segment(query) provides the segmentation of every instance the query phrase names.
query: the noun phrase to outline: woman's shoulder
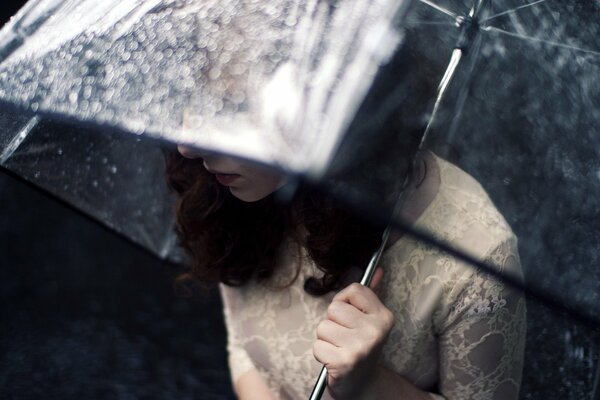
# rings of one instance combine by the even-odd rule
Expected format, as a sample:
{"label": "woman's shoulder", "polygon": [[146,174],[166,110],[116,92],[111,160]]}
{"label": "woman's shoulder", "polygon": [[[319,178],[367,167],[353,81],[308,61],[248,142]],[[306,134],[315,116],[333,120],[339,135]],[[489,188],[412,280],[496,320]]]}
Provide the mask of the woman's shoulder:
{"label": "woman's shoulder", "polygon": [[438,193],[418,223],[419,227],[431,233],[441,240],[479,258],[484,258],[501,245],[516,238],[510,226],[502,214],[495,205],[486,191],[478,181],[469,174],[457,166],[437,156],[434,156],[439,169],[440,183]]}
{"label": "woman's shoulder", "polygon": [[[522,279],[516,237],[507,222],[481,185],[470,175],[458,167],[436,156],[440,174],[440,185],[436,196],[414,226],[422,232],[433,236],[437,239],[500,271]],[[471,295],[476,298],[488,296],[480,288],[496,288],[500,294],[504,286],[479,268],[446,253],[436,247],[405,235],[387,250],[382,263],[389,281],[384,286],[385,301],[395,310],[403,310],[406,304],[427,304],[432,307],[415,312],[424,314],[421,319],[425,320],[430,313],[437,312],[437,323],[439,327],[449,321],[450,311],[463,295]]]}

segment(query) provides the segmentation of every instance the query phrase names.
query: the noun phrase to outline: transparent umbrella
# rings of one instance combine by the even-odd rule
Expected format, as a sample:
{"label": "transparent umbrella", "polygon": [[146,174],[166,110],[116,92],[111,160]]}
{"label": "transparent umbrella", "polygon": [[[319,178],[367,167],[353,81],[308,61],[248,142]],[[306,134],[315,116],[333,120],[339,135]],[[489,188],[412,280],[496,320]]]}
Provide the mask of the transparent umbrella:
{"label": "transparent umbrella", "polygon": [[[161,153],[153,140],[179,143],[233,155],[269,165],[311,182],[372,218],[384,221],[392,215],[398,187],[394,151],[403,144],[403,136],[383,129],[392,117],[402,121],[402,128],[427,131],[424,147],[452,160],[481,181],[519,236],[528,292],[596,327],[600,315],[598,258],[599,160],[600,85],[599,8],[596,2],[445,0],[325,2],[177,1],[31,1],[0,33],[0,98],[3,108],[0,165],[51,191],[163,257],[173,254],[174,238],[170,228],[169,195],[162,181]],[[413,230],[412,235],[435,243],[430,234]],[[436,243],[452,251],[452,243]],[[98,135],[84,134],[85,130],[101,131]],[[394,223],[410,230],[396,217]],[[465,251],[455,255],[469,258]]]}
{"label": "transparent umbrella", "polygon": [[[0,99],[3,105],[0,165],[51,192],[163,258],[177,258],[168,190],[163,182],[164,167],[160,149],[142,138],[187,145],[250,159],[296,174],[318,176],[323,173],[374,73],[399,43],[400,35],[391,22],[402,14],[404,2],[352,2],[332,8],[323,3],[289,1],[280,3],[171,1],[31,1],[4,28],[0,36]],[[95,135],[86,135],[86,131],[102,131]]]}

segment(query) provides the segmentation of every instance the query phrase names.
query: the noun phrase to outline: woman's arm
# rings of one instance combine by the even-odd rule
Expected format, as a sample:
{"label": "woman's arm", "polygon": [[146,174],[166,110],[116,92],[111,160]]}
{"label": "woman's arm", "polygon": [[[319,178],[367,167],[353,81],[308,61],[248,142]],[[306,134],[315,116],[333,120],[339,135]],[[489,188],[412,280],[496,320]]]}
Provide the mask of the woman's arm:
{"label": "woman's arm", "polygon": [[[471,278],[471,284],[465,287],[457,299],[440,333],[439,344],[439,390],[447,399],[482,398],[494,400],[518,400],[522,373],[526,332],[526,306],[523,294],[498,281],[481,271],[477,271]],[[520,266],[516,240],[511,239],[497,247],[486,260],[486,264],[495,266],[505,274],[520,278]]]}
{"label": "woman's arm", "polygon": [[253,368],[241,375],[235,383],[234,388],[239,400],[276,400],[275,396],[272,393],[257,370]]}
{"label": "woman's arm", "polygon": [[[439,394],[425,392],[397,373],[379,366],[376,362],[391,325],[377,322],[387,319],[387,314],[373,292],[367,288],[354,286],[352,290],[345,289],[331,302],[327,318],[319,326],[314,351],[315,357],[327,365],[329,374],[328,397],[338,399],[402,399],[406,400],[435,399],[448,399],[453,400],[483,397],[498,400],[517,400],[519,391],[525,338],[525,307],[523,295],[480,271],[476,271],[472,276],[452,308],[439,335]],[[504,273],[515,274],[520,270],[516,243],[508,241],[497,248],[486,262],[499,266]]]}
{"label": "woman's arm", "polygon": [[[357,400],[430,400],[443,399],[443,397],[426,392],[418,388],[401,375],[382,366],[378,366],[361,390],[353,398]],[[322,400],[331,400],[335,398],[327,391]]]}

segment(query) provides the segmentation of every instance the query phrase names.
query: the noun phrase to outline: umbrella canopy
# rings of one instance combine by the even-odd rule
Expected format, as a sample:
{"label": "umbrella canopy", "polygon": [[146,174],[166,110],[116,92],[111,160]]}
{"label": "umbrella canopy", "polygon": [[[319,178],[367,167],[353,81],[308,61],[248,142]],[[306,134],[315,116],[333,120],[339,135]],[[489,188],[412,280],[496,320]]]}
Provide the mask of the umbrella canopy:
{"label": "umbrella canopy", "polygon": [[[163,182],[162,156],[158,147],[140,138],[180,143],[250,159],[286,171],[322,181],[364,209],[391,213],[399,185],[397,150],[406,144],[396,130],[384,129],[394,117],[406,131],[427,127],[425,146],[445,156],[460,154],[456,162],[481,181],[521,236],[524,265],[544,270],[544,280],[536,282],[545,293],[563,293],[585,308],[600,312],[596,279],[585,280],[586,290],[574,289],[583,276],[596,276],[597,243],[594,217],[597,213],[599,99],[597,34],[600,30],[595,3],[560,4],[553,1],[387,1],[355,2],[147,1],[94,2],[90,0],[30,1],[0,33],[0,100],[3,105],[0,164],[53,192],[162,257],[174,257],[175,238],[171,230],[170,196]],[[103,134],[82,136],[85,130],[101,130]]]}
{"label": "umbrella canopy", "polygon": [[[44,0],[29,2],[0,32],[0,99],[3,103],[0,164],[54,193],[162,257],[173,255],[175,238],[171,230],[172,222],[168,190],[160,182],[164,169],[159,149],[135,139],[122,137],[121,132],[132,132],[142,137],[221,152],[261,162],[294,174],[322,175],[376,71],[398,45],[401,33],[393,23],[402,16],[404,1],[347,2],[333,6],[323,2],[185,1],[144,1]],[[85,130],[103,130],[102,135],[80,137]],[[59,168],[47,168],[48,164],[58,162]],[[137,190],[128,189],[134,181]],[[55,120],[68,121],[70,127]]]}
{"label": "umbrella canopy", "polygon": [[[424,146],[452,160],[477,178],[488,191],[519,236],[522,260],[529,287],[585,312],[592,320],[600,315],[598,224],[600,160],[600,90],[599,5],[594,2],[446,0],[320,2],[316,1],[257,2],[251,1],[142,1],[32,0],[0,33],[0,99],[2,103],[0,164],[76,205],[162,257],[173,254],[174,242],[168,192],[162,181],[162,154],[155,144],[142,138],[179,143],[245,158],[326,183],[336,193],[374,216],[393,212],[389,196],[397,186],[396,150],[403,145],[403,136],[382,128],[392,117],[401,120],[403,129],[427,129]],[[83,136],[88,129],[101,132]]]}

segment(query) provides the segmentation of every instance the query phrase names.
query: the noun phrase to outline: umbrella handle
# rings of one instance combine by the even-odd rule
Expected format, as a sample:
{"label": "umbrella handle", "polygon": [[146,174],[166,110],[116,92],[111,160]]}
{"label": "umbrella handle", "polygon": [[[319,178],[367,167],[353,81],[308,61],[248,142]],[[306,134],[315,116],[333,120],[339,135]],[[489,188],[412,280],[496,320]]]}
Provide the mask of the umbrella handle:
{"label": "umbrella handle", "polygon": [[[370,283],[374,274],[375,270],[388,241],[391,229],[390,225],[388,225],[382,235],[382,240],[380,246],[373,255],[366,269],[360,282],[361,285],[368,286]],[[327,370],[325,366],[323,366],[308,400],[320,400],[324,392],[327,385]]]}
{"label": "umbrella handle", "polygon": [[316,382],[312,392],[308,400],[320,400],[324,392],[327,385],[327,370],[325,366],[323,366],[319,375]]}

